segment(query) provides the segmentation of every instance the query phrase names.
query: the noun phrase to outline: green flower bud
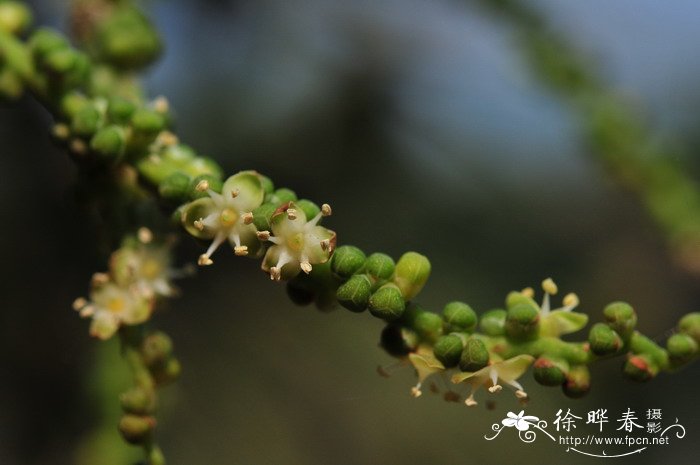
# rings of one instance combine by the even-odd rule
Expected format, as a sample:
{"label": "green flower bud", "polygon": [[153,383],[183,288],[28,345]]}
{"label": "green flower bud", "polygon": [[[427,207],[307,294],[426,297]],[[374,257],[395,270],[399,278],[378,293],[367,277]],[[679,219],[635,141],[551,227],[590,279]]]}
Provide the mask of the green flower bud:
{"label": "green flower bud", "polygon": [[164,129],[166,125],[165,117],[157,111],[145,108],[140,108],[135,110],[131,117],[131,125],[133,126],[134,130],[140,133],[148,135],[154,135]]}
{"label": "green flower bud", "polygon": [[475,372],[483,368],[488,365],[490,356],[484,343],[479,339],[473,336],[468,338],[462,351],[459,363],[459,367],[461,371],[470,372]]}
{"label": "green flower bud", "polygon": [[364,252],[355,246],[346,245],[337,248],[334,253],[331,260],[331,268],[335,276],[339,279],[346,280],[362,268],[366,259]]}
{"label": "green flower bud", "polygon": [[188,197],[191,181],[190,177],[183,173],[178,171],[176,171],[160,183],[158,187],[160,196],[167,200],[173,200],[171,201],[181,202],[187,199]]}
{"label": "green flower bud", "polygon": [[691,360],[698,352],[698,343],[690,335],[683,333],[675,334],[670,337],[667,342],[667,349],[671,362],[675,365],[681,365]]}
{"label": "green flower bud", "polygon": [[438,339],[442,334],[443,329],[442,328],[443,324],[442,319],[438,314],[426,311],[422,311],[415,318],[412,327],[421,338],[421,339],[432,343]]}
{"label": "green flower bud", "polygon": [[99,129],[92,138],[90,142],[90,148],[101,159],[112,161],[116,160],[122,155],[125,144],[124,130],[120,127],[115,125],[111,125]]}
{"label": "green flower bud", "polygon": [[156,425],[156,420],[151,416],[141,416],[130,414],[124,414],[119,421],[119,430],[125,440],[131,444],[142,444],[149,441]]}
{"label": "green flower bud", "polygon": [[10,69],[3,69],[0,63],[0,100],[3,99],[14,100],[20,98],[24,91],[24,83],[17,73]]}
{"label": "green flower bud", "polygon": [[70,48],[59,48],[52,51],[46,55],[43,62],[44,66],[48,71],[59,75],[68,73],[76,66],[79,59],[78,56],[78,52]]}
{"label": "green flower bud", "polygon": [[129,100],[116,96],[110,98],[107,109],[108,118],[114,123],[124,125],[130,122],[132,116],[136,110],[136,106]]}
{"label": "green flower bud", "polygon": [[208,174],[204,174],[193,178],[189,185],[188,196],[192,201],[201,198],[209,198],[208,189],[221,194],[223,183],[220,178]]}
{"label": "green flower bud", "polygon": [[505,324],[505,330],[508,337],[517,340],[528,340],[537,336],[539,328],[539,310],[527,304],[520,303],[508,309]]}
{"label": "green flower bud", "polygon": [[141,349],[142,356],[145,364],[150,367],[164,363],[172,354],[173,347],[172,340],[164,333],[159,331],[149,334],[144,340]]}
{"label": "green flower bud", "polygon": [[276,210],[276,207],[271,203],[264,203],[252,211],[253,215],[253,223],[258,231],[270,231],[271,229],[270,220],[273,214]]}
{"label": "green flower bud", "polygon": [[129,69],[137,69],[149,64],[158,57],[162,49],[162,45],[155,29],[146,17],[134,8],[125,7],[114,10],[99,26],[97,37],[97,42],[100,58],[116,66]]}
{"label": "green flower bud", "polygon": [[634,331],[630,339],[630,343],[629,344],[631,352],[635,354],[643,354],[648,355],[657,367],[666,367],[668,364],[668,353],[663,348],[647,337],[637,331]]}
{"label": "green flower bud", "polygon": [[389,256],[382,253],[372,253],[367,259],[365,263],[365,271],[373,278],[378,281],[382,281],[390,279],[394,273],[395,269],[395,261]]}
{"label": "green flower bud", "polygon": [[137,415],[144,415],[153,412],[155,405],[155,399],[151,392],[148,391],[139,387],[134,387],[125,392],[120,395],[120,402],[124,412]]}
{"label": "green flower bud", "polygon": [[527,296],[520,292],[515,291],[511,291],[507,296],[505,301],[507,310],[508,309],[515,306],[521,304],[527,304],[537,309],[539,308],[535,301],[531,298]]}
{"label": "green flower bud", "polygon": [[569,371],[569,364],[565,360],[544,355],[536,360],[533,365],[533,374],[536,381],[541,384],[547,386],[554,386],[561,385],[566,381],[566,377]]}
{"label": "green flower bud", "polygon": [[454,335],[446,335],[438,338],[433,348],[434,356],[447,368],[456,367],[460,361],[463,349],[463,343],[461,337]]}
{"label": "green flower bud", "polygon": [[470,333],[475,330],[477,322],[477,316],[474,310],[468,305],[466,303],[455,301],[447,304],[443,310],[443,328],[445,333],[456,332],[466,332]]}
{"label": "green flower bud", "polygon": [[507,313],[504,309],[494,309],[485,313],[481,316],[479,326],[482,332],[486,335],[494,337],[497,336],[501,336],[505,334],[505,324]]}
{"label": "green flower bud", "polygon": [[605,323],[596,323],[590,330],[588,338],[592,352],[599,356],[605,356],[615,353],[621,349],[623,345],[623,341],[617,333]]}
{"label": "green flower bud", "polygon": [[41,28],[33,33],[29,40],[29,46],[33,55],[37,61],[41,61],[50,53],[56,50],[69,47],[67,40],[58,32],[48,28]]}
{"label": "green flower bud", "polygon": [[645,382],[650,380],[658,374],[659,369],[650,356],[646,354],[639,354],[635,355],[630,355],[623,365],[623,375],[630,380],[638,382]]}
{"label": "green flower bud", "polygon": [[90,103],[89,99],[83,94],[75,91],[72,91],[63,96],[60,103],[61,110],[64,115],[71,119],[78,113],[78,111]]}
{"label": "green flower bud", "polygon": [[369,309],[371,314],[376,317],[388,321],[392,321],[401,317],[405,310],[405,302],[401,292],[398,287],[392,284],[386,284],[372,294],[369,300]]}
{"label": "green flower bud", "polygon": [[687,334],[693,338],[700,345],[700,312],[696,312],[694,313],[690,313],[686,315],[680,320],[679,324],[679,328],[680,332]]}
{"label": "green flower bud", "polygon": [[354,312],[362,312],[367,308],[371,293],[371,283],[367,276],[362,274],[358,274],[353,276],[345,283],[338,288],[336,295],[339,302],[342,306]]}
{"label": "green flower bud", "polygon": [[380,344],[383,349],[389,354],[396,357],[402,357],[414,351],[418,346],[418,335],[413,331],[394,323],[386,325],[381,334]]}
{"label": "green flower bud", "polygon": [[290,189],[286,188],[278,188],[273,194],[266,196],[265,201],[274,204],[275,208],[285,203],[298,200],[297,199],[296,193]]}
{"label": "green flower bud", "polygon": [[157,366],[153,371],[153,375],[155,380],[158,385],[164,385],[174,381],[180,376],[181,372],[181,364],[176,358],[172,357],[166,361],[164,365]]}
{"label": "green flower bud", "polygon": [[563,392],[567,397],[574,398],[580,398],[586,395],[590,390],[590,371],[586,365],[575,365],[570,368],[568,373],[566,376],[566,380],[562,385]]}
{"label": "green flower bud", "polygon": [[411,300],[420,292],[427,280],[430,274],[431,268],[430,262],[426,257],[415,252],[406,252],[399,260],[396,266],[394,277],[394,281],[401,291],[402,294],[407,301]]}
{"label": "green flower bud", "polygon": [[274,189],[274,184],[272,180],[268,177],[263,175],[258,175],[260,176],[260,180],[264,191],[266,195],[271,194],[273,193]]}
{"label": "green flower bud", "polygon": [[623,339],[627,339],[629,337],[636,326],[637,320],[636,313],[630,305],[624,302],[614,302],[605,307],[603,312],[605,320]]}
{"label": "green flower bud", "polygon": [[79,136],[92,136],[97,131],[101,124],[101,116],[98,110],[92,105],[85,105],[73,116],[71,123],[71,128],[73,133]]}
{"label": "green flower bud", "polygon": [[286,288],[288,296],[296,305],[305,306],[310,304],[315,301],[317,293],[311,280],[307,274],[300,274],[287,282]]}
{"label": "green flower bud", "polygon": [[14,1],[7,1],[3,2],[0,2],[0,31],[8,33],[12,35],[18,35],[28,28],[32,21],[32,15],[28,7],[20,2]]}
{"label": "green flower bud", "polygon": [[296,208],[302,210],[305,214],[307,219],[310,220],[316,216],[320,211],[320,207],[313,202],[309,200],[305,199],[295,201]]}

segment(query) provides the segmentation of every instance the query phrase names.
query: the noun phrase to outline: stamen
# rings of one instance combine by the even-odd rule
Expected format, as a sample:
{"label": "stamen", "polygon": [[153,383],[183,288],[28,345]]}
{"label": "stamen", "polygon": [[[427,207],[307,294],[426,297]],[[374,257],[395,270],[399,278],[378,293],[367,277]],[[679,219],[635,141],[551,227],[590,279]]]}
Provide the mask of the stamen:
{"label": "stamen", "polygon": [[294,209],[289,208],[286,212],[289,219],[290,220],[295,220],[297,217],[297,211]]}
{"label": "stamen", "polygon": [[70,135],[70,130],[69,128],[66,124],[60,123],[54,125],[53,130],[53,135],[58,139],[62,140],[66,140]]}
{"label": "stamen", "polygon": [[270,240],[270,232],[266,230],[262,231],[258,231],[256,232],[257,238],[261,241],[266,241]]}
{"label": "stamen", "polygon": [[489,392],[494,393],[500,392],[502,390],[502,386],[498,384],[494,384],[494,385],[488,388]]}
{"label": "stamen", "polygon": [[235,255],[240,256],[244,256],[248,255],[248,247],[246,246],[236,246],[235,245],[234,250]]}
{"label": "stamen", "polygon": [[524,391],[519,389],[515,391],[515,396],[519,399],[527,399],[528,397],[527,393]]}
{"label": "stamen", "polygon": [[110,281],[109,280],[109,275],[105,273],[94,273],[92,277],[92,285],[97,286],[105,284]]}
{"label": "stamen", "polygon": [[464,403],[468,407],[473,407],[479,404],[475,401],[473,391],[467,398]]}
{"label": "stamen", "polygon": [[85,142],[83,140],[75,138],[70,143],[70,147],[71,151],[78,155],[84,155],[87,151],[87,146]]}
{"label": "stamen", "polygon": [[309,274],[312,270],[312,265],[307,261],[300,262],[300,266],[303,271],[307,274]]}
{"label": "stamen", "polygon": [[85,307],[88,303],[86,299],[82,297],[80,297],[75,299],[72,305],[72,308],[77,311],[78,311]]}
{"label": "stamen", "polygon": [[332,209],[330,205],[326,203],[323,203],[321,207],[321,212],[324,217],[332,215]]}
{"label": "stamen", "polygon": [[213,262],[209,257],[207,254],[201,254],[198,260],[198,265],[203,266],[207,266],[213,264]]}
{"label": "stamen", "polygon": [[553,295],[557,294],[558,290],[557,286],[551,278],[546,278],[542,283],[542,289],[548,294]]}
{"label": "stamen", "polygon": [[197,192],[204,192],[209,190],[210,186],[209,182],[205,179],[199,181],[195,188]]}
{"label": "stamen", "polygon": [[417,398],[421,396],[422,395],[422,391],[420,390],[421,384],[421,382],[418,382],[417,385],[411,388],[411,393],[412,397]]}
{"label": "stamen", "polygon": [[167,113],[169,109],[169,103],[166,97],[162,96],[158,96],[153,102],[153,107],[156,112],[163,114],[163,113]]}
{"label": "stamen", "polygon": [[249,225],[249,224],[253,223],[254,217],[252,212],[246,212],[248,213],[244,213],[241,217],[245,225]]}
{"label": "stamen", "polygon": [[203,217],[198,220],[195,220],[193,223],[194,227],[200,231],[203,231],[204,229]]}
{"label": "stamen", "polygon": [[146,244],[150,243],[153,239],[153,235],[150,229],[145,227],[142,227],[138,229],[137,236],[139,240],[141,243]]}
{"label": "stamen", "polygon": [[578,296],[574,293],[569,293],[564,297],[563,301],[563,305],[568,309],[572,309],[579,305],[580,302]]}
{"label": "stamen", "polygon": [[95,314],[95,307],[91,305],[86,305],[85,307],[80,310],[79,315],[83,318],[89,317]]}
{"label": "stamen", "polygon": [[281,268],[279,267],[274,267],[274,266],[270,268],[270,276],[271,280],[278,281],[281,279]]}
{"label": "stamen", "polygon": [[326,251],[329,249],[330,245],[330,241],[329,239],[325,239],[320,242],[321,249],[324,251]]}
{"label": "stamen", "polygon": [[240,195],[240,190],[238,189],[233,189],[235,190],[231,191],[231,197],[234,198],[238,197],[239,193]]}
{"label": "stamen", "polygon": [[531,287],[525,287],[520,293],[529,298],[533,298],[534,296],[534,289]]}

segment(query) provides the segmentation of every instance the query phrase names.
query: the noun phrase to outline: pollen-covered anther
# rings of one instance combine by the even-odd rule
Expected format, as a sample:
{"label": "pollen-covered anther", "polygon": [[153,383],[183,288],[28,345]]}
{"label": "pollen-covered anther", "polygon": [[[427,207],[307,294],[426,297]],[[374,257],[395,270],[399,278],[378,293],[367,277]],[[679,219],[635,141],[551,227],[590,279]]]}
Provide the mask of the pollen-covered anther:
{"label": "pollen-covered anther", "polygon": [[330,216],[332,213],[332,209],[330,205],[326,203],[323,203],[321,207],[321,212],[323,217]]}
{"label": "pollen-covered anther", "polygon": [[563,299],[563,305],[567,307],[574,307],[578,306],[579,302],[579,300],[578,296],[574,293],[568,293]]}
{"label": "pollen-covered anther", "polygon": [[206,254],[201,254],[198,260],[198,265],[203,266],[208,266],[213,264],[213,260]]}
{"label": "pollen-covered anther", "polygon": [[286,212],[289,220],[295,220],[297,217],[297,212],[295,209],[289,208]]}
{"label": "pollen-covered anther", "polygon": [[415,398],[417,398],[421,396],[422,395],[422,391],[420,389],[420,383],[417,384],[417,385],[411,388],[411,396]]}
{"label": "pollen-covered anther", "polygon": [[84,308],[87,304],[87,300],[83,297],[79,297],[74,300],[72,307],[75,311],[79,311]]}
{"label": "pollen-covered anther", "polygon": [[498,384],[494,384],[496,385],[493,385],[488,388],[489,392],[494,393],[500,392],[502,390],[502,386]]}
{"label": "pollen-covered anther", "polygon": [[257,238],[261,241],[266,241],[270,239],[270,232],[266,230],[262,231],[258,231],[256,232]]}
{"label": "pollen-covered anther", "polygon": [[87,147],[86,143],[82,140],[77,138],[71,140],[70,145],[70,150],[74,153],[78,155],[84,155],[87,151]]}
{"label": "pollen-covered anther", "polygon": [[249,212],[245,213],[241,216],[242,220],[245,225],[249,225],[253,223],[254,219],[253,213],[252,212]]}
{"label": "pollen-covered anther", "polygon": [[198,192],[205,192],[209,190],[210,186],[209,182],[205,179],[198,182],[195,188]]}
{"label": "pollen-covered anther", "polygon": [[204,228],[203,218],[198,219],[200,220],[195,220],[193,223],[194,227],[198,230],[203,232]]}
{"label": "pollen-covered anther", "polygon": [[248,255],[248,247],[244,245],[242,246],[236,246],[234,247],[234,251],[235,255],[240,256],[244,256]]}
{"label": "pollen-covered anther", "polygon": [[140,227],[137,232],[137,236],[140,242],[144,244],[147,244],[153,241],[153,234],[151,230],[149,228],[145,227]]}
{"label": "pollen-covered anther", "polygon": [[153,107],[156,112],[163,114],[168,112],[169,108],[169,103],[166,97],[162,96],[158,96],[153,102]]}
{"label": "pollen-covered anther", "polygon": [[558,288],[554,281],[550,278],[546,278],[542,283],[542,289],[548,294],[553,295],[557,294],[558,290]]}
{"label": "pollen-covered anther", "polygon": [[535,294],[534,291],[535,290],[531,287],[525,287],[520,293],[529,298],[533,298]]}
{"label": "pollen-covered anther", "polygon": [[301,269],[307,274],[309,274],[312,270],[312,265],[307,261],[303,262],[301,262],[300,265]]}
{"label": "pollen-covered anther", "polygon": [[179,138],[173,133],[169,131],[165,130],[160,132],[156,139],[156,143],[164,147],[168,147],[173,146],[179,143]]}
{"label": "pollen-covered anther", "polygon": [[109,276],[107,273],[97,272],[99,273],[94,273],[92,277],[92,284],[97,286],[105,284],[110,280]]}
{"label": "pollen-covered anther", "polygon": [[325,239],[320,242],[320,245],[323,251],[327,251],[330,247],[330,241],[329,239]]}
{"label": "pollen-covered anther", "polygon": [[270,276],[271,280],[278,281],[281,279],[281,268],[279,267],[274,266],[270,268]]}
{"label": "pollen-covered anther", "polygon": [[528,394],[524,391],[520,389],[519,389],[515,391],[515,395],[518,399],[525,400],[523,399],[528,399]]}
{"label": "pollen-covered anther", "polygon": [[233,198],[237,198],[239,196],[240,192],[240,190],[239,189],[235,189],[231,191],[231,197]]}
{"label": "pollen-covered anther", "polygon": [[469,396],[464,402],[467,407],[473,407],[479,404],[474,400],[473,396]]}
{"label": "pollen-covered anther", "polygon": [[70,135],[70,130],[69,128],[66,124],[60,123],[53,125],[53,129],[52,131],[55,138],[62,140],[67,140]]}

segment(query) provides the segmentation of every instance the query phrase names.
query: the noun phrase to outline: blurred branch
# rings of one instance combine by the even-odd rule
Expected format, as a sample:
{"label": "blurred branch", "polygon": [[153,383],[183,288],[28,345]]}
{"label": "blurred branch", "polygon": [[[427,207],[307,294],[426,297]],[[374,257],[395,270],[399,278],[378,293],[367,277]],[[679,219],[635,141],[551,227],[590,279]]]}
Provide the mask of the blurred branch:
{"label": "blurred branch", "polygon": [[666,235],[672,254],[679,264],[691,273],[700,276],[700,183],[691,177],[676,148],[658,143],[632,107],[618,94],[607,86],[594,71],[595,67],[562,35],[550,29],[537,10],[528,2],[520,0],[477,0],[480,4],[511,25],[518,38],[518,43],[534,72],[544,84],[565,98],[578,113],[593,153],[607,168],[616,180],[639,196],[650,215]]}

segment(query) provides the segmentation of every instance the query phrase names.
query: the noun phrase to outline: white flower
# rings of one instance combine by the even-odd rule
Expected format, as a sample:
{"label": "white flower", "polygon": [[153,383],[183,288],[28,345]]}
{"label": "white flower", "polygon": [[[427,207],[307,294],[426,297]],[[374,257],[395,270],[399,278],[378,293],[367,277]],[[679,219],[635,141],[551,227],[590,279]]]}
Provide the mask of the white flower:
{"label": "white flower", "polygon": [[[514,388],[516,397],[520,399],[526,399],[527,395],[517,379],[523,375],[534,361],[534,357],[527,355],[519,355],[506,360],[494,361],[489,365],[475,372],[464,372],[453,375],[452,380],[453,383],[466,383],[471,385],[471,391],[469,396],[465,401],[466,406],[474,406],[478,404],[474,399],[474,393],[482,386],[486,386],[491,393],[499,392],[503,387],[498,382],[502,382]],[[492,355],[492,360],[497,356]]]}
{"label": "white flower", "polygon": [[104,340],[109,339],[118,329],[122,324],[133,325],[142,323],[150,317],[153,307],[153,300],[142,295],[130,287],[124,288],[111,281],[107,275],[99,273],[93,277],[93,286],[90,296],[90,301],[80,298],[75,301],[73,305],[74,309],[80,313],[81,317],[92,317],[92,322],[90,328],[90,335]]}
{"label": "white flower", "polygon": [[[128,241],[121,247],[113,253],[110,259],[110,270],[115,282],[122,287],[130,287],[147,298],[159,296],[168,297],[173,296],[176,291],[169,279],[178,273],[171,268],[171,256],[167,244],[153,244],[150,240],[145,243],[141,240],[137,241],[132,239]],[[148,230],[141,228],[140,233]]]}
{"label": "white flower", "polygon": [[257,231],[253,223],[253,217],[252,210],[260,206],[264,198],[264,190],[258,173],[251,171],[244,171],[231,176],[224,182],[221,195],[210,189],[206,181],[202,181],[197,188],[203,192],[207,192],[208,196],[194,201],[187,205],[183,210],[182,217],[183,226],[195,237],[203,239],[212,239],[212,243],[206,252],[199,257],[198,264],[203,265],[209,265],[213,263],[210,257],[224,241],[228,240],[237,256],[251,255],[255,256],[260,248],[260,244],[256,236]]}
{"label": "white flower", "polygon": [[336,233],[316,224],[323,217],[331,214],[330,206],[324,204],[319,212],[315,217],[308,221],[303,210],[297,209],[294,203],[290,202],[277,209],[270,219],[272,234],[268,231],[260,231],[257,236],[262,240],[267,240],[273,243],[266,253],[262,265],[262,269],[270,274],[270,278],[274,280],[287,279],[293,277],[302,270],[307,274],[311,272],[312,265],[324,263],[329,259],[335,247]]}
{"label": "white flower", "polygon": [[540,418],[533,416],[524,416],[524,410],[521,410],[517,415],[512,412],[507,412],[507,418],[502,420],[502,424],[507,427],[515,427],[520,431],[526,431],[530,428],[531,422],[537,422]]}

